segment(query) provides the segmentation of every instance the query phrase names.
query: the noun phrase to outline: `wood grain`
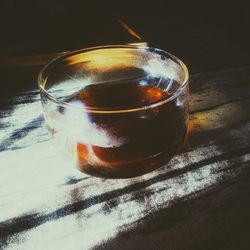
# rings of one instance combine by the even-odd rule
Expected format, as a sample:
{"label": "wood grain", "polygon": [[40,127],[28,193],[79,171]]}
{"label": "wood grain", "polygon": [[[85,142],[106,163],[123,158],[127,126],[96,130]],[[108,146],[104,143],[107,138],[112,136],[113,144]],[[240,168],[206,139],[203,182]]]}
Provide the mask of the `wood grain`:
{"label": "wood grain", "polygon": [[[12,109],[4,109],[1,114],[1,136],[6,139],[1,140],[1,176],[0,181],[1,191],[0,238],[3,249],[31,249],[36,243],[36,250],[45,244],[46,250],[71,245],[73,241],[77,242],[76,249],[86,249],[98,246],[105,249],[138,249],[138,244],[149,250],[154,247],[147,241],[169,244],[170,249],[185,249],[186,244],[193,249],[199,249],[201,242],[222,238],[224,233],[232,233],[234,229],[230,223],[240,223],[242,216],[225,222],[219,218],[217,223],[210,222],[216,215],[216,207],[222,209],[218,216],[226,216],[235,212],[230,201],[236,197],[246,184],[246,179],[249,174],[250,150],[250,135],[249,67],[241,67],[195,74],[191,75],[191,82],[189,138],[181,151],[165,167],[141,177],[125,180],[105,180],[93,178],[73,171],[61,158],[48,141],[37,91],[26,92],[13,96],[6,96],[1,102]],[[238,199],[237,209],[247,214],[246,208],[239,209],[241,204],[248,201],[248,187]],[[181,238],[187,242],[183,245],[175,234],[187,234]],[[148,235],[148,241],[139,233],[141,230]],[[96,241],[87,241],[91,235],[96,235]],[[200,237],[196,242],[189,239],[196,235]],[[224,198],[214,204],[216,196]],[[219,225],[221,231],[212,230]],[[70,237],[64,237],[67,232],[71,232]],[[186,209],[193,212],[188,216]],[[205,227],[207,231],[198,234]],[[193,220],[203,220],[197,224]],[[167,224],[157,222],[164,220]],[[230,202],[227,209],[226,202]],[[177,216],[180,209],[180,217]],[[173,218],[172,213],[176,214]]]}

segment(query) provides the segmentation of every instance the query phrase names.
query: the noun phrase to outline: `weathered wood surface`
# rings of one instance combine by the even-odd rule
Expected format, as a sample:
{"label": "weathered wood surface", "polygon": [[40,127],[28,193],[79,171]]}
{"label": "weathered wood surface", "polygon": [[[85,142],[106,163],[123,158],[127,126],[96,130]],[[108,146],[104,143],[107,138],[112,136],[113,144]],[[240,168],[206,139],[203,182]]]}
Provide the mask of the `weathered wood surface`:
{"label": "weathered wood surface", "polygon": [[[125,180],[107,180],[90,177],[73,170],[67,165],[50,144],[44,122],[35,79],[39,67],[5,70],[1,72],[8,84],[0,96],[0,249],[158,249],[249,249],[250,205],[250,69],[249,45],[231,37],[228,30],[200,22],[198,26],[192,26],[194,20],[189,13],[185,25],[169,32],[173,35],[170,39],[160,33],[154,32],[134,19],[139,31],[151,40],[156,40],[156,44],[184,58],[191,70],[190,87],[190,110],[189,137],[182,149],[166,166],[144,176]],[[10,75],[21,84],[13,86],[10,79]],[[166,17],[167,22],[172,18]]]}
{"label": "weathered wood surface", "polygon": [[[250,98],[250,66],[232,69],[193,74],[191,78],[190,119],[190,130],[189,139],[184,149],[172,159],[168,165],[147,175],[129,180],[104,180],[88,177],[80,173],[76,173],[66,166],[50,145],[44,125],[37,91],[21,93],[15,96],[0,98],[10,109],[1,112],[1,120],[0,187],[1,206],[0,221],[0,234],[1,244],[4,249],[54,249],[58,248],[73,249],[88,249],[118,235],[123,238],[115,246],[112,240],[107,245],[107,249],[136,248],[134,237],[143,245],[146,239],[148,249],[153,249],[153,245],[148,240],[164,242],[174,249],[182,249],[183,245],[175,235],[182,234],[181,239],[186,240],[190,247],[199,246],[203,240],[217,240],[225,234],[236,234],[236,238],[242,235],[237,231],[246,228],[240,223],[249,223],[249,195],[250,190],[248,186],[250,165]],[[124,237],[120,236],[127,227],[135,227],[136,237],[133,232]],[[190,237],[199,238],[191,241]],[[151,236],[143,237],[144,233]],[[74,248],[69,247],[74,243]],[[208,244],[216,244],[212,241]]]}

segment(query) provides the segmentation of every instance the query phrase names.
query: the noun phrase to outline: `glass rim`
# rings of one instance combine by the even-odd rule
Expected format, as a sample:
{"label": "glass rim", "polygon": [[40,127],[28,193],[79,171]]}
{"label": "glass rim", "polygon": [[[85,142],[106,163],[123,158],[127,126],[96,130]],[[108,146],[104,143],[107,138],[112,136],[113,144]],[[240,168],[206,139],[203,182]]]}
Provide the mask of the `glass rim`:
{"label": "glass rim", "polygon": [[[65,53],[65,54],[57,57],[52,60],[43,67],[40,71],[38,75],[38,85],[41,93],[43,93],[47,98],[60,106],[67,108],[67,107],[79,109],[83,110],[90,113],[123,113],[140,111],[145,110],[159,106],[160,106],[176,98],[185,88],[188,84],[189,77],[189,73],[187,67],[182,60],[181,60],[167,51],[157,48],[148,46],[128,45],[106,45],[104,46],[98,46],[86,48]],[[169,56],[173,60],[179,64],[184,74],[184,78],[182,82],[178,88],[174,93],[174,94],[162,100],[140,107],[124,109],[118,109],[120,108],[114,109],[101,108],[87,107],[81,107],[58,99],[52,95],[48,93],[44,87],[46,83],[47,78],[45,74],[46,70],[51,67],[55,64],[59,62],[68,57],[78,54],[94,50],[105,49],[112,49],[112,48],[116,49],[120,49],[125,48],[138,50],[142,49],[147,50],[153,50],[156,52],[161,52]]]}

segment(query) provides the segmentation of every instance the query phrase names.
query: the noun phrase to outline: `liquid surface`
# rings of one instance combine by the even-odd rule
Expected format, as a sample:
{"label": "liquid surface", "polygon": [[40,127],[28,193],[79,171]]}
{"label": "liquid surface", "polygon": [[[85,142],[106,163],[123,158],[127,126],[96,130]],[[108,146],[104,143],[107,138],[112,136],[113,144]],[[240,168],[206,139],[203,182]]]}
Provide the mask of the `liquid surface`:
{"label": "liquid surface", "polygon": [[103,87],[103,84],[89,85],[83,90],[79,92],[71,98],[66,101],[70,102],[79,101],[83,103],[87,107],[106,110],[109,109],[127,109],[144,107],[149,105],[160,101],[165,99],[170,96],[167,92],[157,87],[153,86],[143,86],[134,81],[129,82],[118,82],[106,84],[107,86]]}

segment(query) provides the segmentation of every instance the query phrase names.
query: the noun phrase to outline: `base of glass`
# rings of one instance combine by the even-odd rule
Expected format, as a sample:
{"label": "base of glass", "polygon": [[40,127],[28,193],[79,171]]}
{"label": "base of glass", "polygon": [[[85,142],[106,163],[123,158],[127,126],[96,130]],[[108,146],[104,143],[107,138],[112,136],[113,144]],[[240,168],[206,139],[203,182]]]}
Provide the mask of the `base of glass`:
{"label": "base of glass", "polygon": [[181,147],[183,143],[184,139],[187,135],[186,131],[178,142],[170,148],[166,149],[163,151],[157,154],[142,160],[132,163],[122,165],[106,166],[100,166],[82,165],[78,166],[79,170],[84,173],[90,175],[97,177],[114,179],[117,178],[130,178],[139,176],[145,174],[163,166],[170,161],[170,160],[174,155]]}

